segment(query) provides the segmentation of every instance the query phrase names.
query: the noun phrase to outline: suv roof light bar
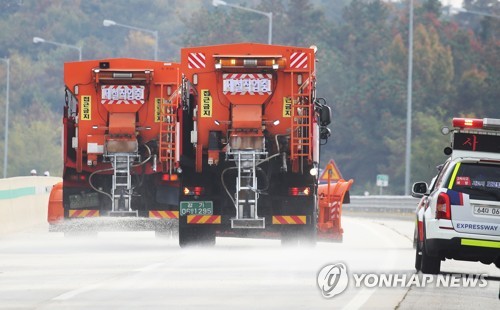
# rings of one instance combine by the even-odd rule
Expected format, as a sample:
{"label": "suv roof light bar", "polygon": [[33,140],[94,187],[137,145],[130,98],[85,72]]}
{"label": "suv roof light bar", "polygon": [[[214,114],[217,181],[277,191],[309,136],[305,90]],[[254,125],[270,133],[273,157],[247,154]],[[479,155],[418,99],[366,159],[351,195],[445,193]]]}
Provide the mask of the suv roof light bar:
{"label": "suv roof light bar", "polygon": [[453,118],[452,125],[453,123],[453,127],[460,128],[470,128],[483,129],[500,130],[500,119],[488,118],[479,119],[473,118]]}

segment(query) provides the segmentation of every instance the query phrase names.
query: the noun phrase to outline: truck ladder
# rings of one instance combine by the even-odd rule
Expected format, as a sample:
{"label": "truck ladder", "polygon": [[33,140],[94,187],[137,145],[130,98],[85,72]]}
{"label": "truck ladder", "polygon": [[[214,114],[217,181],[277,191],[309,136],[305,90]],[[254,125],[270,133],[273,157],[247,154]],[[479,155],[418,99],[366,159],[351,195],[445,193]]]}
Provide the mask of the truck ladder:
{"label": "truck ladder", "polygon": [[236,208],[236,217],[231,219],[231,228],[252,229],[265,229],[265,218],[258,218],[258,208],[257,204],[259,196],[257,189],[257,162],[263,154],[262,152],[248,151],[239,151],[232,154],[237,165],[238,175],[236,181],[235,206]]}
{"label": "truck ladder", "polygon": [[110,213],[111,216],[137,216],[137,211],[132,211],[131,206],[131,201],[132,193],[130,167],[134,160],[138,159],[138,155],[123,153],[119,153],[109,156],[113,167],[112,186],[111,190],[112,200],[112,210]]}
{"label": "truck ladder", "polygon": [[159,160],[162,165],[164,171],[168,169],[168,173],[172,175],[175,164],[177,161],[177,138],[178,133],[177,110],[180,97],[174,94],[177,90],[167,100],[165,97],[164,92],[167,87],[173,88],[176,84],[172,83],[165,84],[156,84],[161,87],[160,96],[160,127],[159,150]]}
{"label": "truck ladder", "polygon": [[[292,161],[296,161],[298,159],[303,159],[312,160],[312,121],[311,117],[314,112],[314,107],[312,104],[310,78],[312,80],[311,63],[308,64],[308,70],[294,71],[290,71],[291,89],[291,135],[290,156]],[[307,77],[302,85],[298,85],[296,76],[300,74]]]}

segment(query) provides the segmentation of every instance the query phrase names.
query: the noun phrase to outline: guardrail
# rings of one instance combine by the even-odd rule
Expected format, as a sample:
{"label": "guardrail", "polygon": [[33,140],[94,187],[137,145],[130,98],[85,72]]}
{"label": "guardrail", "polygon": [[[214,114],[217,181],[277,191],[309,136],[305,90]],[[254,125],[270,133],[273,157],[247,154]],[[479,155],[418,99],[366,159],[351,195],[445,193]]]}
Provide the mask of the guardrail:
{"label": "guardrail", "polygon": [[381,212],[404,213],[413,213],[415,210],[419,201],[419,199],[408,196],[350,196],[350,204],[343,204],[343,209],[347,211],[370,212]]}
{"label": "guardrail", "polygon": [[38,225],[47,223],[48,198],[53,185],[63,180],[57,177],[33,176],[29,177],[16,177],[4,179],[0,179],[0,236],[10,233],[21,231]]}

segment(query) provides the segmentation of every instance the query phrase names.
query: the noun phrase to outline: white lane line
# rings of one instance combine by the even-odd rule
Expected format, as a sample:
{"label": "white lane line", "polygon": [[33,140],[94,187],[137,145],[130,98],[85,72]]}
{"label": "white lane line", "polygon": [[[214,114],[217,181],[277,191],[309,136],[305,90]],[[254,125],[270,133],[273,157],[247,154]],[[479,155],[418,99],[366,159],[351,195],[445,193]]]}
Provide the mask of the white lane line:
{"label": "white lane line", "polygon": [[100,283],[87,286],[82,288],[67,292],[56,297],[51,300],[53,300],[57,301],[66,300],[70,299],[80,294],[90,291],[95,290],[103,286],[105,282],[101,283]]}
{"label": "white lane line", "polygon": [[[68,300],[83,293],[84,293],[98,289],[105,285],[108,282],[114,280],[112,279],[108,279],[104,281],[103,282],[94,284],[84,287],[67,292],[60,295],[52,299],[53,300],[55,301]],[[144,267],[133,270],[133,272],[144,272],[156,269],[160,267],[166,263],[156,263]]]}
{"label": "white lane line", "polygon": [[136,272],[141,272],[153,270],[158,268],[166,264],[164,263],[158,263],[154,264],[151,264],[151,265],[140,268],[133,270]]}
{"label": "white lane line", "polygon": [[[366,302],[377,290],[377,288],[365,288],[363,287],[351,300],[348,304],[345,305],[342,309],[348,310],[361,309]],[[377,236],[378,240],[382,240],[385,245],[389,248],[393,248],[397,247],[396,243],[391,239],[374,229],[368,225],[361,222],[363,221],[358,221],[358,224],[361,224],[365,230],[358,230],[366,232],[366,230],[370,230],[371,234]],[[386,260],[388,270],[390,270],[394,267],[396,259],[393,255],[385,255],[390,259]],[[385,252],[388,253],[388,251]]]}

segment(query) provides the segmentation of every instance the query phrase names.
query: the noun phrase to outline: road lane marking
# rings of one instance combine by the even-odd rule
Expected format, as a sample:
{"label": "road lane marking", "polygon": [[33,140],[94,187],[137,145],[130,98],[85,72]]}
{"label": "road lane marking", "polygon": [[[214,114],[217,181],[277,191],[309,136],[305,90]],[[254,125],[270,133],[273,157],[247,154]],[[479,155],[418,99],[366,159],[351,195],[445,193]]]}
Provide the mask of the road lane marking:
{"label": "road lane marking", "polygon": [[101,287],[106,283],[103,282],[101,283],[95,284],[64,293],[52,299],[53,300],[59,301],[64,300],[68,300],[80,294],[90,291],[95,290]]}
{"label": "road lane marking", "polygon": [[[342,309],[350,310],[353,309],[361,309],[368,300],[377,290],[377,288],[365,288],[363,287]],[[374,229],[362,221],[358,221],[357,224],[364,226],[365,230],[358,230],[363,231],[370,230],[371,234],[377,236],[379,240],[383,241],[387,248],[396,248],[397,246],[395,242],[390,238],[388,238],[377,230]],[[390,257],[386,261],[389,270],[393,268],[395,264],[396,259],[394,255],[390,255],[386,254],[386,257]],[[382,225],[379,226],[386,228]],[[371,222],[373,224],[377,223]],[[385,252],[388,253],[389,251]]]}
{"label": "road lane marking", "polygon": [[[116,280],[114,279],[116,278],[112,278],[99,283],[98,283],[87,286],[67,292],[60,295],[52,299],[53,300],[55,301],[68,300],[77,296],[83,293],[84,293],[98,289],[105,285],[107,282]],[[157,263],[133,270],[131,271],[136,273],[139,272],[144,272],[153,270],[158,268],[166,264],[167,263]]]}

